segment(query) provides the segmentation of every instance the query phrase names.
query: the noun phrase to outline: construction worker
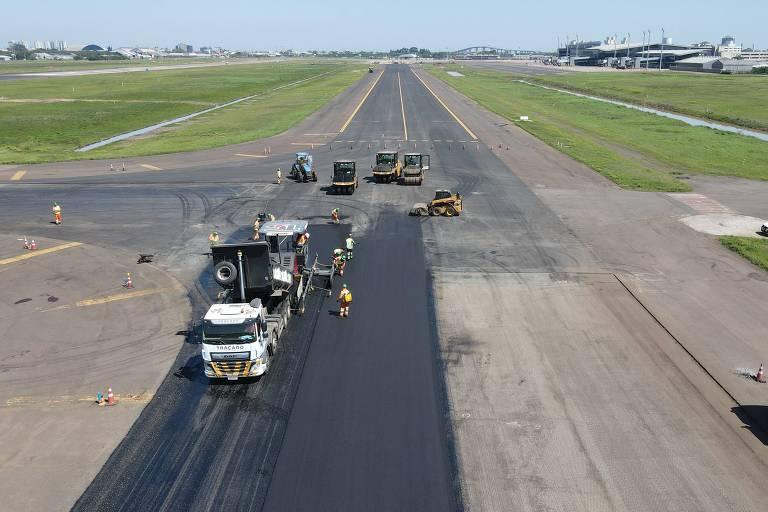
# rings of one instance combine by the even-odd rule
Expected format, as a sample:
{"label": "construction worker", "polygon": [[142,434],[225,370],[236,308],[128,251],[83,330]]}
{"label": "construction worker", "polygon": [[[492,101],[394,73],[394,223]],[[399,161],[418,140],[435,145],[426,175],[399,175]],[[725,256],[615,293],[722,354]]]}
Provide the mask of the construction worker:
{"label": "construction worker", "polygon": [[53,204],[52,211],[54,218],[54,223],[59,226],[62,222],[62,210],[59,204],[55,202]]}
{"label": "construction worker", "polygon": [[334,224],[339,224],[340,218],[340,213],[339,208],[334,208],[331,213],[331,218]]}
{"label": "construction worker", "polygon": [[276,173],[277,184],[281,184],[282,174],[281,169],[279,168],[277,168]]}
{"label": "construction worker", "polygon": [[260,218],[257,217],[253,225],[253,240],[259,240],[260,219]]}
{"label": "construction worker", "polygon": [[216,231],[212,231],[214,232],[211,232],[208,238],[211,247],[218,245],[219,241],[219,233]]}
{"label": "construction worker", "polygon": [[346,263],[346,258],[343,250],[341,249],[334,250],[333,261],[334,270],[338,275],[343,276],[344,270]]}
{"label": "construction worker", "polygon": [[353,239],[351,234],[349,234],[349,235],[345,242],[346,246],[346,256],[348,260],[351,260],[353,256],[353,252],[355,244],[355,242]]}
{"label": "construction worker", "polygon": [[337,300],[340,302],[339,316],[343,318],[349,316],[349,307],[352,301],[352,294],[348,289],[346,284],[344,284],[340,292]]}
{"label": "construction worker", "polygon": [[310,234],[306,232],[299,235],[296,241],[296,246],[299,247],[303,247],[308,242]]}

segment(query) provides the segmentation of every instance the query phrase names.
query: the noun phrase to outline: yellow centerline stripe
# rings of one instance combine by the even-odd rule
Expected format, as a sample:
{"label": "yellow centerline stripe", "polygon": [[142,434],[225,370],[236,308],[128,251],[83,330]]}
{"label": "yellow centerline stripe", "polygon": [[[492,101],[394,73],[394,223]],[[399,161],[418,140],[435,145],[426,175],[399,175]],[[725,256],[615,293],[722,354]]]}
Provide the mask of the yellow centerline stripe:
{"label": "yellow centerline stripe", "polygon": [[0,265],[6,265],[12,263],[47,254],[82,245],[80,242],[72,242],[48,248],[34,251],[29,251],[21,255],[0,260]]}
{"label": "yellow centerline stripe", "polygon": [[398,79],[398,83],[400,98],[401,106],[402,120],[403,118],[404,136],[406,142],[408,139],[408,135],[406,119],[404,108],[403,94],[402,91],[400,74],[399,71],[397,75]]}
{"label": "yellow centerline stripe", "polygon": [[75,303],[75,307],[84,307],[103,304],[111,302],[152,295],[176,290],[179,288],[172,287],[167,288],[156,288],[139,290],[102,297],[80,300]]}
{"label": "yellow centerline stripe", "polygon": [[19,170],[9,179],[12,181],[18,181],[22,179],[23,177],[27,172],[26,170]]}
{"label": "yellow centerline stripe", "polygon": [[425,87],[445,109],[457,122],[470,136],[473,139],[477,140],[478,138],[465,124],[439,97],[414,71],[413,73],[414,75]]}
{"label": "yellow centerline stripe", "polygon": [[158,171],[163,170],[162,168],[158,167],[148,164],[140,164],[140,166],[144,168],[149,170]]}
{"label": "yellow centerline stripe", "polygon": [[371,87],[361,100],[345,123],[339,131],[339,133],[344,132],[366,100],[379,81],[385,72],[382,69],[382,71],[374,82]]}

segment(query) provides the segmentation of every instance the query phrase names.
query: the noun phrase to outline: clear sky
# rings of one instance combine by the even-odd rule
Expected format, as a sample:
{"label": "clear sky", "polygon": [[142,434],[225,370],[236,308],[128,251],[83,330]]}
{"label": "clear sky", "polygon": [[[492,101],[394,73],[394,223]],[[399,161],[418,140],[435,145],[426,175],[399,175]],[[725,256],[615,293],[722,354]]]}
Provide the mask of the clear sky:
{"label": "clear sky", "polygon": [[317,49],[382,50],[413,46],[442,50],[484,45],[515,49],[554,49],[560,36],[594,41],[617,32],[621,38],[629,31],[633,41],[643,41],[642,31],[650,29],[654,40],[660,39],[662,25],[673,42],[718,41],[728,33],[746,46],[768,47],[768,1],[746,0],[739,2],[704,0],[647,0],[640,2],[477,0],[458,2],[431,0],[356,0],[216,0],[127,0],[123,1],[77,0],[30,0],[26,1],[3,1],[0,13],[0,47],[10,40],[65,40],[70,43],[94,43],[114,46],[151,46],[172,47],[182,41],[196,47],[213,45],[233,49]]}

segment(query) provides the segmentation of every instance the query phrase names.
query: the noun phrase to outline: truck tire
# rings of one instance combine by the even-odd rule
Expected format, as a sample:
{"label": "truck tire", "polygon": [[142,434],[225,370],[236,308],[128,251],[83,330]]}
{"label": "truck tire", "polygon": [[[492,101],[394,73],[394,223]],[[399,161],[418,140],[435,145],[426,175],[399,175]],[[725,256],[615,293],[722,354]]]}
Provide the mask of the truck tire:
{"label": "truck tire", "polygon": [[303,316],[305,313],[305,301],[303,297],[299,302],[297,310],[297,312],[299,316]]}
{"label": "truck tire", "polygon": [[445,214],[446,212],[446,208],[443,206],[437,206],[433,208],[433,215],[440,216]]}
{"label": "truck tire", "polygon": [[274,353],[277,347],[278,339],[278,335],[276,330],[273,330],[271,334],[270,340],[271,342],[268,347],[268,353],[271,357]]}
{"label": "truck tire", "polygon": [[228,261],[220,261],[214,268],[214,274],[213,272],[214,279],[220,286],[228,286],[236,281],[238,274],[237,269],[234,264]]}

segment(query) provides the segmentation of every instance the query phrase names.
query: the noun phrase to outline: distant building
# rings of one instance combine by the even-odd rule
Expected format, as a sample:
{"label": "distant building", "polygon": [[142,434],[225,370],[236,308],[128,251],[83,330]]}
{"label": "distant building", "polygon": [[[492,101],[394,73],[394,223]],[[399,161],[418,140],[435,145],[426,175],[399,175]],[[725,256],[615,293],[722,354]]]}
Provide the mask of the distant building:
{"label": "distant building", "polygon": [[667,68],[677,61],[696,56],[713,55],[714,47],[701,44],[691,45],[672,44],[670,38],[665,38],[663,43],[633,42],[624,39],[620,42],[613,37],[609,37],[602,41],[572,41],[565,47],[558,50],[558,60],[569,65],[590,66],[610,66],[622,68],[629,67],[649,67],[658,68],[661,60],[661,67]]}
{"label": "distant building", "polygon": [[105,51],[105,49],[99,45],[95,44],[90,44],[83,46],[81,50],[79,51]]}
{"label": "distant building", "polygon": [[114,50],[114,52],[125,57],[129,59],[132,59],[139,58],[139,56],[133,49],[127,48],[118,48]]}
{"label": "distant building", "polygon": [[746,61],[741,59],[728,59],[721,57],[693,57],[675,62],[669,69],[677,71],[684,71],[714,73],[731,73],[738,74],[751,73],[755,63],[750,61]]}
{"label": "distant building", "polygon": [[742,52],[742,46],[737,44],[733,36],[727,35],[721,39],[721,44],[718,48],[717,54],[722,57],[727,59],[731,59],[740,56]]}
{"label": "distant building", "polygon": [[174,51],[180,53],[193,53],[193,46],[185,43],[178,43],[175,48]]}
{"label": "distant building", "polygon": [[739,57],[740,59],[752,61],[768,62],[768,50],[764,50],[762,51],[742,51]]}

